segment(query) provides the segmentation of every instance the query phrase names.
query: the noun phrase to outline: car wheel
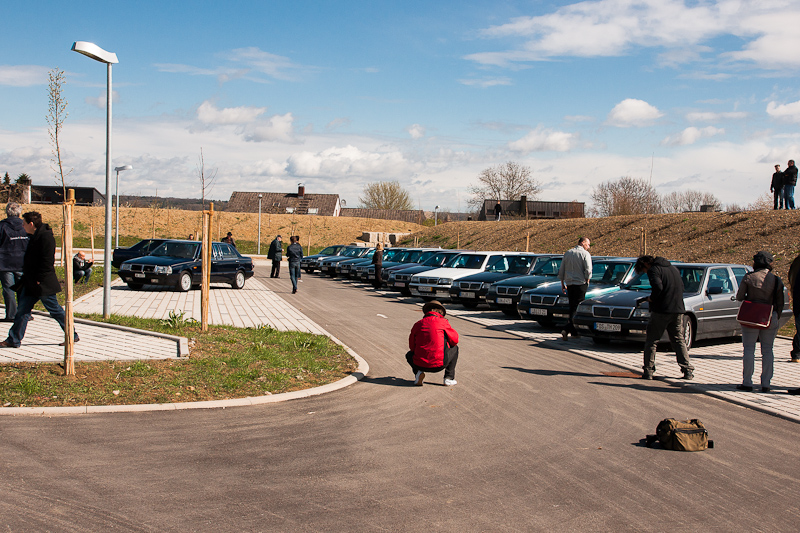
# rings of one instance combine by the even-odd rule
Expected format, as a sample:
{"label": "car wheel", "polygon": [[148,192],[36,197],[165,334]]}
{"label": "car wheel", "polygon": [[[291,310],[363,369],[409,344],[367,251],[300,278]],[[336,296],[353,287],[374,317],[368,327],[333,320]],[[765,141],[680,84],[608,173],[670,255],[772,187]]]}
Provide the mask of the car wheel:
{"label": "car wheel", "polygon": [[180,276],[176,287],[178,291],[183,292],[188,292],[192,287],[192,275],[188,272],[183,272]]}
{"label": "car wheel", "polygon": [[237,271],[234,280],[231,284],[232,288],[237,289],[242,289],[245,284],[245,277],[243,271]]}
{"label": "car wheel", "polygon": [[684,320],[684,326],[683,330],[684,336],[684,340],[686,345],[687,351],[691,348],[694,338],[694,323],[690,315],[684,315],[683,322]]}
{"label": "car wheel", "polygon": [[519,318],[520,316],[517,310],[515,309],[502,308],[502,311],[505,316],[516,318]]}
{"label": "car wheel", "polygon": [[134,290],[139,290],[143,287],[143,283],[132,282],[128,282],[127,285],[129,289]]}

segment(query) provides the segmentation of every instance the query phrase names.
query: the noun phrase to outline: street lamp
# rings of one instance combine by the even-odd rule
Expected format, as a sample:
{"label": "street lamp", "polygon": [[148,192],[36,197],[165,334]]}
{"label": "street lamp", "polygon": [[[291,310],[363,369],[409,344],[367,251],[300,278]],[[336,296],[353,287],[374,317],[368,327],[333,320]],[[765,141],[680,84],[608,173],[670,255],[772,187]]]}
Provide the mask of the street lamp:
{"label": "street lamp", "polygon": [[115,167],[116,175],[116,195],[115,234],[115,248],[119,248],[119,171],[130,170],[134,168],[130,165],[122,165],[124,166]]}
{"label": "street lamp", "polygon": [[435,226],[438,225],[438,208],[439,210],[440,206],[436,205],[434,210],[435,218]]}
{"label": "street lamp", "polygon": [[261,219],[262,199],[263,195],[259,193],[258,196],[258,242],[257,255],[262,255],[260,254],[261,240]]}
{"label": "street lamp", "polygon": [[103,318],[110,318],[111,253],[111,207],[110,184],[112,133],[112,64],[119,63],[116,54],[107,51],[90,42],[78,41],[72,45],[72,50],[107,65],[107,110],[106,133],[106,186],[104,252],[104,278],[103,301]]}

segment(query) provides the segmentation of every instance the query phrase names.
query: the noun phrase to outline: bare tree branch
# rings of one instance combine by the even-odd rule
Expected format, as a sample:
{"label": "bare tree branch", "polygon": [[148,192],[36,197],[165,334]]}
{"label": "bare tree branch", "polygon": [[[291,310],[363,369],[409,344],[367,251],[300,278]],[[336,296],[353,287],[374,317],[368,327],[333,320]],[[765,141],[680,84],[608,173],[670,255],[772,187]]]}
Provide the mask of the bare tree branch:
{"label": "bare tree branch", "polygon": [[363,196],[358,199],[364,208],[373,209],[408,210],[413,210],[413,202],[409,193],[403,189],[398,181],[390,182],[376,182],[365,185],[363,192]]}
{"label": "bare tree branch", "polygon": [[49,98],[48,113],[46,118],[49,125],[48,132],[52,149],[53,159],[51,159],[51,168],[56,174],[57,179],[60,179],[62,187],[62,198],[66,201],[66,177],[72,172],[72,168],[65,173],[63,166],[60,147],[60,134],[68,114],[66,110],[68,103],[64,97],[62,91],[63,86],[65,82],[64,72],[56,68],[48,72],[48,94]]}
{"label": "bare tree branch", "polygon": [[510,161],[503,164],[483,170],[478,177],[478,183],[470,186],[469,191],[473,196],[468,202],[469,206],[477,210],[481,208],[485,199],[500,200],[519,200],[521,196],[527,196],[528,200],[534,200],[541,191],[540,183],[532,175],[531,168]]}
{"label": "bare tree branch", "polygon": [[206,174],[204,162],[203,150],[201,146],[199,160],[197,168],[197,175],[200,181],[201,187],[201,193],[202,209],[205,210],[205,200],[207,196],[213,189],[214,183],[217,173],[217,169],[210,170],[208,174]]}

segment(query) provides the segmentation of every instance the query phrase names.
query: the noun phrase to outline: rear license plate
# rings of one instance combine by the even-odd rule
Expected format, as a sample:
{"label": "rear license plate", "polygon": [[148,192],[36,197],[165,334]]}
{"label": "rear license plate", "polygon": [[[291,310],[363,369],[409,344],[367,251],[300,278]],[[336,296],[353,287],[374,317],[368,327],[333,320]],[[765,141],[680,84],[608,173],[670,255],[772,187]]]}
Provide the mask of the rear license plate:
{"label": "rear license plate", "polygon": [[394,285],[396,287],[403,287],[406,285],[402,282],[395,282]]}
{"label": "rear license plate", "polygon": [[596,323],[594,328],[598,331],[611,332],[621,332],[621,324],[607,323]]}
{"label": "rear license plate", "polygon": [[545,316],[547,315],[547,311],[546,309],[538,308],[531,308],[527,311],[530,315]]}
{"label": "rear license plate", "polygon": [[418,288],[419,292],[432,292],[433,290],[433,288],[429,286],[421,286],[419,287]]}
{"label": "rear license plate", "polygon": [[474,292],[461,292],[460,295],[461,298],[472,299],[476,298],[476,296]]}
{"label": "rear license plate", "polygon": [[372,280],[376,279],[374,275],[369,275],[368,274],[367,279]]}
{"label": "rear license plate", "polygon": [[496,298],[496,303],[500,305],[509,305],[513,304],[513,299],[509,298]]}
{"label": "rear license plate", "polygon": [[133,275],[137,278],[145,278],[145,274],[143,273],[136,273]]}

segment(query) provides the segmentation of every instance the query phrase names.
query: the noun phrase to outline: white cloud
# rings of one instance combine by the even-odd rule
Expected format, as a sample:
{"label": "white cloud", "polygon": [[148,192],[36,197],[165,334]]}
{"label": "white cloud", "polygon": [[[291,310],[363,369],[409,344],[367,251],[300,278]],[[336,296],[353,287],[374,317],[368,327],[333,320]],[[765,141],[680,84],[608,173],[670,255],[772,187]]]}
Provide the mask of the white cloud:
{"label": "white cloud", "polygon": [[648,125],[664,115],[657,108],[644,101],[636,99],[625,99],[614,107],[608,115],[606,122],[607,124],[618,127],[638,127]]}
{"label": "white cloud", "polygon": [[418,124],[414,124],[406,128],[407,133],[408,132],[412,139],[416,140],[421,138],[426,135],[426,128]]}
{"label": "white cloud", "polygon": [[205,101],[197,108],[197,117],[199,121],[205,124],[219,125],[234,124],[241,124],[250,123],[254,121],[262,114],[266,111],[266,107],[248,107],[244,106],[229,108],[218,108],[209,101]]}
{"label": "white cloud", "polygon": [[768,103],[766,110],[767,114],[775,118],[781,119],[793,122],[800,122],[800,101],[793,102],[788,104],[778,104],[772,101]]}
{"label": "white cloud", "polygon": [[574,147],[576,142],[576,136],[570,133],[545,129],[540,126],[520,139],[512,142],[508,145],[511,151],[524,153],[549,151],[562,152],[568,151]]}
{"label": "white cloud", "polygon": [[274,141],[286,143],[295,143],[293,124],[294,119],[292,113],[287,113],[283,115],[275,115],[271,117],[264,123],[259,123],[250,127],[245,135],[245,140],[257,142]]}
{"label": "white cloud", "polygon": [[723,120],[737,120],[747,118],[748,114],[745,112],[691,112],[686,114],[686,120],[690,122],[717,122]]}
{"label": "white cloud", "polygon": [[331,131],[350,126],[351,122],[350,118],[344,117],[338,117],[328,123],[325,127],[326,130]]}
{"label": "white cloud", "polygon": [[511,78],[506,77],[499,77],[501,78],[462,79],[458,80],[461,84],[469,86],[475,86],[485,88],[496,86],[507,86],[512,84]]}
{"label": "white cloud", "polygon": [[304,177],[324,176],[333,179],[347,177],[379,177],[394,176],[407,173],[409,165],[400,151],[380,152],[369,152],[363,151],[355,146],[349,145],[344,147],[332,147],[316,153],[308,152],[301,152],[291,155],[287,160],[287,171],[293,175]]}
{"label": "white cloud", "polygon": [[241,48],[235,49],[228,53],[226,53],[224,57],[235,62],[242,63],[251,70],[268,76],[278,80],[293,81],[298,78],[297,73],[311,70],[313,68],[293,63],[289,58],[263,51],[255,47]]}
{"label": "white cloud", "polygon": [[[106,109],[107,101],[107,96],[106,92],[102,92],[102,93],[95,97],[87,97],[84,101],[89,105],[101,109]],[[112,111],[113,109],[113,104],[119,102],[119,93],[115,90],[112,89]]]}
{"label": "white cloud", "polygon": [[709,126],[704,128],[688,127],[678,134],[665,138],[661,143],[662,145],[677,146],[684,146],[694,144],[698,139],[724,134],[726,130]]}
{"label": "white cloud", "polygon": [[31,65],[20,65],[16,66],[10,65],[0,65],[0,85],[20,87],[28,87],[38,85],[46,85],[48,82],[48,68],[43,66]]}

